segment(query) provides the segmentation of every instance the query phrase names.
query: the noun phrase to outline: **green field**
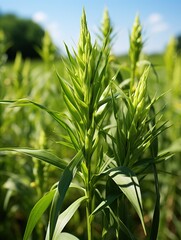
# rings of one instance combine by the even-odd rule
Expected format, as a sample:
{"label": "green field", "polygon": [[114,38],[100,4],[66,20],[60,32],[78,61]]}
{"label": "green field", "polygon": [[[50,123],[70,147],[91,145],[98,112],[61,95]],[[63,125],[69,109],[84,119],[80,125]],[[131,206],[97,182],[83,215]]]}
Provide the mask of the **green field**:
{"label": "green field", "polygon": [[[181,239],[181,230],[180,226],[181,216],[181,120],[181,57],[177,55],[171,42],[162,54],[147,55],[142,53],[142,45],[139,45],[139,22],[136,30],[132,32],[132,39],[130,43],[130,52],[124,56],[115,56],[110,53],[111,30],[102,29],[102,42],[97,46],[89,42],[89,35],[85,20],[83,17],[81,35],[75,55],[52,60],[52,56],[50,52],[41,60],[34,60],[22,59],[21,54],[17,54],[16,59],[12,62],[5,61],[3,51],[0,57],[0,170],[0,238],[10,240],[22,240],[27,225],[30,232],[23,239],[39,240],[44,239],[47,231],[51,232],[59,214],[63,212],[60,219],[66,223],[63,232],[68,232],[67,239],[142,239],[177,240]],[[30,212],[40,199],[44,199],[36,209],[37,215],[27,223]],[[64,239],[65,235],[60,231],[60,238],[54,237],[50,239]],[[59,190],[64,197],[55,197]],[[49,221],[53,222],[49,231],[47,227]],[[34,228],[33,224],[34,220],[39,220]],[[31,226],[34,230],[31,235]],[[72,209],[67,208],[71,205]]]}

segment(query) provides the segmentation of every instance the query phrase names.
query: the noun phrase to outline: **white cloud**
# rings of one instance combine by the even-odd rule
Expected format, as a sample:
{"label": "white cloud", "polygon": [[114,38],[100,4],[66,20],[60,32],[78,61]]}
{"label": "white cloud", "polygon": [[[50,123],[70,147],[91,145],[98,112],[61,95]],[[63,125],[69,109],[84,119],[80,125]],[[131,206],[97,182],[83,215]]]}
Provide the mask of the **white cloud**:
{"label": "white cloud", "polygon": [[152,27],[151,31],[153,32],[151,33],[156,33],[163,32],[167,30],[168,30],[169,26],[167,23],[163,22],[160,23]]}
{"label": "white cloud", "polygon": [[146,28],[150,29],[147,31],[153,34],[154,33],[160,33],[165,31],[169,29],[169,25],[168,24],[164,19],[162,15],[158,13],[151,13],[153,14],[149,15],[146,21]]}
{"label": "white cloud", "polygon": [[56,44],[60,45],[61,37],[61,33],[60,29],[61,29],[59,24],[56,22],[49,22],[45,27],[46,29],[50,34],[52,38],[55,42]]}
{"label": "white cloud", "polygon": [[35,13],[34,13],[32,17],[32,20],[36,22],[42,26],[43,28],[49,32],[51,37],[56,45],[60,46],[61,44],[60,45],[61,37],[61,33],[60,28],[61,30],[60,24],[59,26],[58,22],[54,22],[49,19],[45,12],[39,11]]}
{"label": "white cloud", "polygon": [[47,19],[47,15],[43,12],[40,11],[35,13],[34,14],[32,17],[33,20],[38,23],[42,23],[46,21]]}
{"label": "white cloud", "polygon": [[147,20],[149,24],[154,24],[158,23],[162,21],[162,17],[161,14],[157,13],[152,13],[148,18],[148,20]]}

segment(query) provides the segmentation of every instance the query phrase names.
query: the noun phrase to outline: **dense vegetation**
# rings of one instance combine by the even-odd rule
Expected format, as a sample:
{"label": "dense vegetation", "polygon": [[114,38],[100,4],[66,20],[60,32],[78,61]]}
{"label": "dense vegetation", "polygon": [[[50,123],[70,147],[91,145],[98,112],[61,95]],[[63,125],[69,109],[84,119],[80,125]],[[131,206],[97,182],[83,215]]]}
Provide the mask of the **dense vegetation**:
{"label": "dense vegetation", "polygon": [[180,96],[181,60],[176,51],[176,39],[171,39],[163,55],[146,56],[142,51],[143,45],[142,27],[137,16],[130,35],[130,49],[127,57],[118,57],[111,54],[113,30],[107,10],[104,17],[99,36],[100,41],[92,43],[86,20],[85,11],[82,15],[80,37],[77,48],[72,55],[66,45],[67,56],[56,62],[56,51],[47,32],[44,36],[41,46],[37,48],[43,62],[37,62],[23,59],[21,54],[17,52],[14,64],[6,62],[5,52],[7,47],[4,33],[0,34],[0,97],[1,101],[0,110],[0,148],[0,197],[0,236],[4,239],[28,239],[78,239],[162,239],[181,239],[180,223],[181,195],[180,171],[181,129],[180,123],[181,107]]}

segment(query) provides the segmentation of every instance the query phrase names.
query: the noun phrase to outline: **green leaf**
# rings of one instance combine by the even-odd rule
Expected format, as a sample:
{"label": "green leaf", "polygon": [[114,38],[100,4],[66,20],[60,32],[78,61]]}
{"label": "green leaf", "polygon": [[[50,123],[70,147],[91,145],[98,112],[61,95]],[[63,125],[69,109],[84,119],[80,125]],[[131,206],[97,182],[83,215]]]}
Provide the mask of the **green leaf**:
{"label": "green leaf", "polygon": [[67,108],[68,108],[70,113],[75,120],[75,122],[79,124],[83,127],[85,126],[81,123],[83,123],[83,119],[82,119],[83,117],[79,112],[77,107],[70,102],[69,98],[66,97],[68,96],[64,96],[64,100],[66,104]]}
{"label": "green leaf", "polygon": [[37,158],[38,159],[48,163],[57,167],[61,169],[65,169],[67,165],[67,162],[61,159],[57,156],[53,154],[47,150],[36,150],[24,148],[0,148],[0,151],[7,152],[5,151],[20,153],[28,156]]}
{"label": "green leaf", "polygon": [[79,145],[78,140],[75,135],[74,131],[70,128],[69,124],[68,124],[63,120],[65,117],[65,115],[61,114],[58,112],[49,110],[49,109],[42,105],[32,101],[28,99],[21,99],[17,100],[11,100],[13,101],[5,100],[1,100],[0,103],[3,104],[9,104],[15,107],[19,107],[33,105],[38,108],[46,112],[62,126],[68,133],[70,137],[75,148],[75,149],[79,149]]}
{"label": "green leaf", "polygon": [[56,226],[53,237],[53,240],[59,240],[60,234],[61,233],[63,229],[72,217],[83,201],[88,197],[84,196],[78,199],[74,202],[63,212],[59,215]]}
{"label": "green leaf", "polygon": [[94,215],[100,211],[105,209],[106,207],[110,206],[111,203],[117,199],[120,195],[120,194],[115,195],[117,194],[113,195],[110,195],[106,197],[106,199],[101,202],[91,214]]}
{"label": "green leaf", "polygon": [[40,199],[36,204],[31,211],[26,227],[24,235],[23,240],[27,240],[30,236],[34,228],[38,221],[50,204],[52,200],[55,193],[55,190],[51,190]]}
{"label": "green leaf", "polygon": [[61,85],[63,91],[66,96],[75,108],[77,108],[77,104],[75,100],[74,94],[68,82],[59,75],[57,71],[56,73],[58,78]]}
{"label": "green leaf", "polygon": [[131,231],[130,230],[130,229],[126,227],[126,225],[122,222],[120,218],[117,220],[119,221],[119,225],[121,229],[131,240],[135,240],[135,238]]}
{"label": "green leaf", "polygon": [[64,240],[80,240],[78,238],[71,234],[64,232],[60,234],[58,239],[57,240],[63,239]]}
{"label": "green leaf", "polygon": [[[61,240],[59,239],[66,240],[80,240],[78,238],[71,234],[66,232],[61,232],[58,237],[57,240]],[[48,236],[49,230],[48,228],[45,240],[49,240],[49,234]]]}
{"label": "green leaf", "polygon": [[67,191],[71,183],[73,178],[75,175],[77,171],[78,166],[82,160],[83,158],[82,152],[80,151],[79,151],[72,160],[69,164],[64,171],[62,176],[59,182],[57,191],[56,192],[53,201],[50,214],[50,239],[52,239],[52,238],[56,224],[59,214],[60,211]]}
{"label": "green leaf", "polygon": [[109,175],[118,186],[128,199],[131,203],[135,209],[141,221],[144,232],[146,235],[146,231],[143,218],[142,209],[142,204],[141,193],[139,183],[137,178],[133,172],[127,168],[125,167],[118,167],[110,170]]}
{"label": "green leaf", "polygon": [[159,184],[157,171],[156,166],[157,165],[153,164],[153,169],[155,184],[155,188],[156,200],[153,216],[151,231],[150,236],[150,240],[156,240],[157,238],[159,226],[160,218],[160,197]]}
{"label": "green leaf", "polygon": [[128,239],[135,240],[135,238],[132,233],[122,221],[118,216],[117,218],[117,214],[116,216],[110,207],[109,209],[110,213],[119,226],[123,232],[127,235]]}

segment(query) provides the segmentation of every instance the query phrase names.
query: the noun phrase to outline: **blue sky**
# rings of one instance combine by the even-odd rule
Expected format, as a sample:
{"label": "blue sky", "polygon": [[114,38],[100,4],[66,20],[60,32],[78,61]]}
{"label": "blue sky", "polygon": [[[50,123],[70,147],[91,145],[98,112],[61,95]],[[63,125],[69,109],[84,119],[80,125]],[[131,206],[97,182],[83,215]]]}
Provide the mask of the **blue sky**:
{"label": "blue sky", "polygon": [[29,1],[21,0],[1,0],[0,5],[0,9],[1,13],[5,13],[9,12],[14,13],[20,16],[33,19],[45,28],[50,32],[56,44],[62,49],[64,49],[63,42],[66,42],[69,47],[74,47],[75,49],[78,40],[80,27],[80,19],[83,7],[85,8],[87,17],[88,25],[90,31],[93,39],[101,23],[104,9],[107,8],[109,12],[114,29],[117,34],[113,48],[113,53],[124,53],[128,51],[129,43],[129,34],[136,14],[139,13],[143,28],[144,38],[146,41],[144,51],[149,53],[162,51],[166,45],[170,37],[181,34],[181,0],[109,0],[105,1],[99,0],[58,0],[33,0]]}

